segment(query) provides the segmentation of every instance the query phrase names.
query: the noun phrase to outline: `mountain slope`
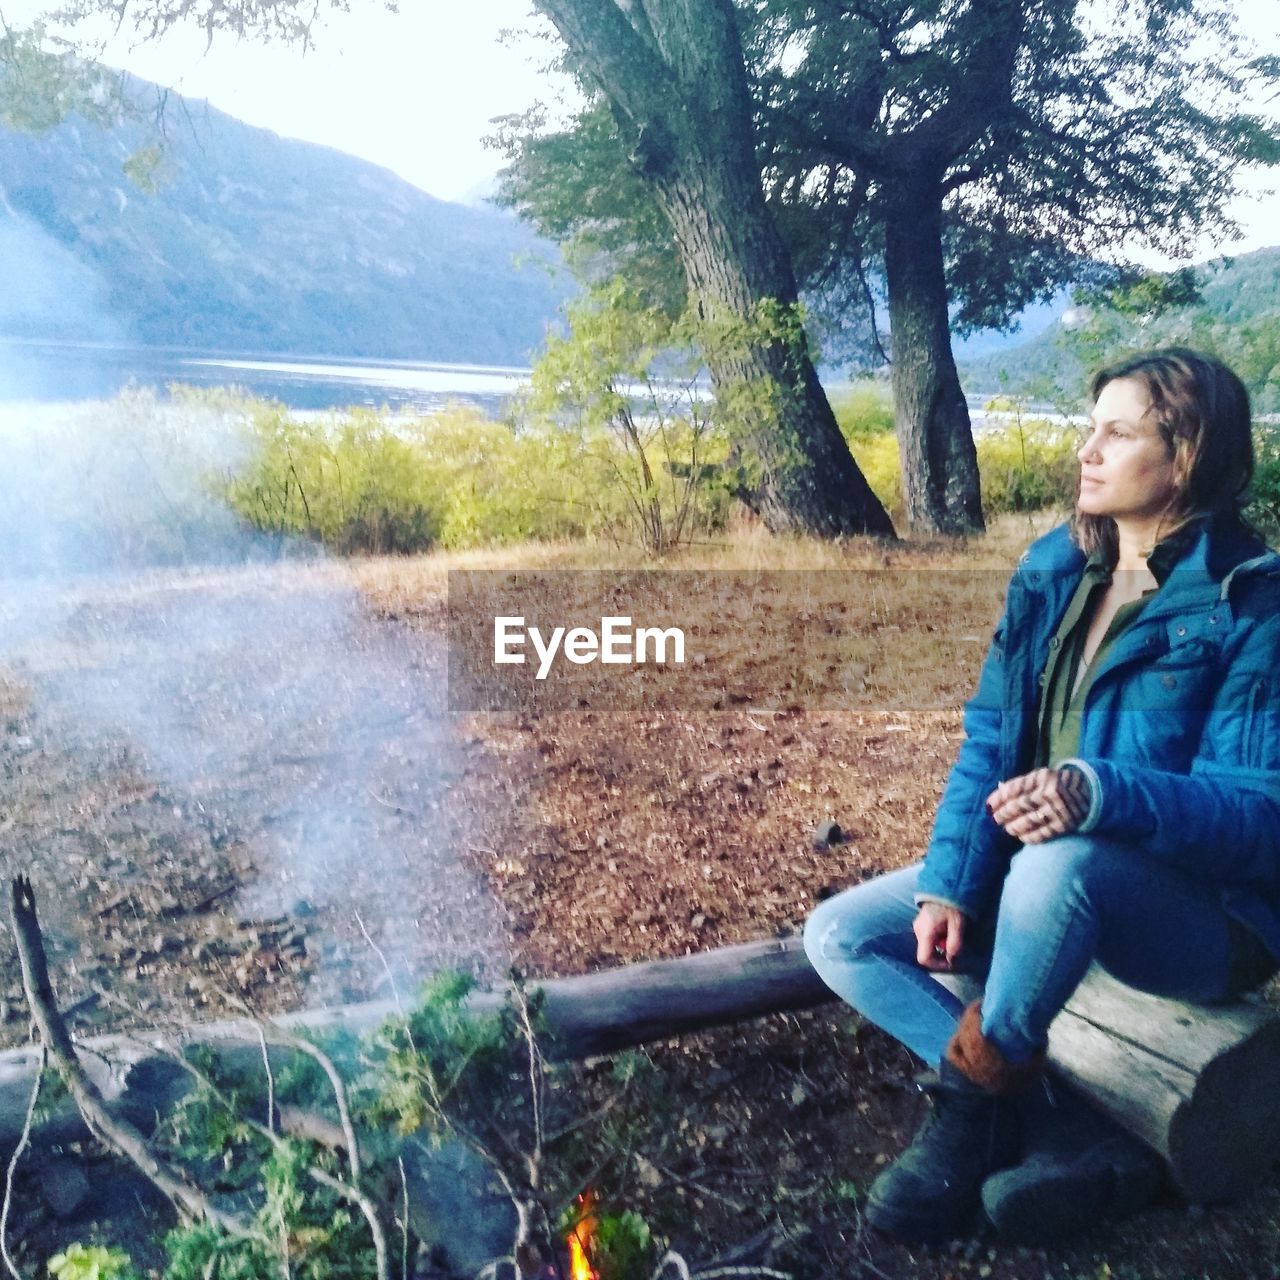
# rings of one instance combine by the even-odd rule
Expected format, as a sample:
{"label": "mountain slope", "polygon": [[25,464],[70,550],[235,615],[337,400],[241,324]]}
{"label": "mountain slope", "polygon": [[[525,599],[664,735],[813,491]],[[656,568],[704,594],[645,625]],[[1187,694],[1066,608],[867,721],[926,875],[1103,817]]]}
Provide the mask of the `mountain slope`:
{"label": "mountain slope", "polygon": [[[552,276],[556,252],[505,213],[439,201],[381,168],[327,148],[283,138],[171,93],[164,111],[164,150],[153,195],[126,178],[122,165],[156,140],[140,123],[105,130],[74,119],[40,136],[0,131],[0,277],[21,285],[0,291],[0,336],[127,340],[159,345],[260,352],[523,364],[538,345],[568,286]],[[139,83],[139,95],[157,91]]]}
{"label": "mountain slope", "polygon": [[1172,344],[1187,344],[1220,356],[1235,368],[1251,391],[1256,411],[1270,413],[1280,412],[1280,246],[1201,264],[1194,269],[1201,284],[1201,302],[1195,306],[1177,309],[1145,322],[1101,312],[1091,317],[1076,316],[1083,329],[1071,335],[1060,320],[1025,344],[963,363],[961,370],[963,384],[973,393],[989,393],[1000,388],[1057,399],[1055,387],[1072,400],[1083,394],[1087,362],[1092,365],[1125,352]]}

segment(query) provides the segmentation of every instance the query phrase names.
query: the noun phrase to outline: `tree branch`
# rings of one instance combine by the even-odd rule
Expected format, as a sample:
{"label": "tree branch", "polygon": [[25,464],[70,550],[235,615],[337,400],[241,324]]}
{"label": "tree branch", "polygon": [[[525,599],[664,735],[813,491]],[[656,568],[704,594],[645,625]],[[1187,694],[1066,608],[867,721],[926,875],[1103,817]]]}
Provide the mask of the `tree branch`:
{"label": "tree branch", "polygon": [[967,55],[954,61],[952,88],[944,104],[901,137],[900,145],[892,149],[892,160],[896,169],[908,173],[927,158],[943,166],[968,151],[1010,104],[1015,60],[1025,31],[1025,0],[1001,0],[994,4],[974,6],[969,21],[975,25],[967,37],[957,32],[956,45],[967,46]]}
{"label": "tree branch", "polygon": [[372,1199],[353,1185],[343,1181],[315,1165],[307,1167],[308,1176],[358,1207],[364,1216],[371,1231],[375,1250],[378,1280],[390,1280],[388,1248],[385,1232],[378,1210]]}
{"label": "tree branch", "polygon": [[88,1128],[113,1150],[136,1166],[187,1219],[205,1222],[240,1239],[258,1238],[243,1220],[220,1210],[176,1169],[152,1151],[144,1135],[128,1121],[111,1116],[101,1093],[80,1063],[51,986],[32,884],[26,876],[17,876],[12,883],[11,915],[27,1001],[48,1055],[75,1102]]}
{"label": "tree branch", "polygon": [[575,56],[581,59],[613,104],[638,127],[665,115],[664,92],[669,88],[670,70],[663,61],[655,41],[641,33],[615,0],[535,0],[537,8],[550,20]]}

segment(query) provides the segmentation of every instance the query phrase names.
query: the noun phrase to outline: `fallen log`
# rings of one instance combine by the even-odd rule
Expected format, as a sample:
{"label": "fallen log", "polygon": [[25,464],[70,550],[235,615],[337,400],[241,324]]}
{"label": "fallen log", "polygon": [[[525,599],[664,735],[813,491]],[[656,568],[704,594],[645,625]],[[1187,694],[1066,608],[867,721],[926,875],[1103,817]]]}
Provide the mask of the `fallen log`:
{"label": "fallen log", "polygon": [[[1052,1068],[1167,1161],[1174,1185],[1191,1201],[1220,1202],[1240,1196],[1268,1171],[1280,1149],[1280,1014],[1256,999],[1210,1009],[1137,993],[1094,970],[1051,1029],[1050,1060]],[[742,944],[679,958],[632,965],[585,976],[529,982],[545,994],[544,1015],[553,1035],[550,1057],[581,1058],[772,1013],[812,1007],[835,999],[808,964],[798,937]],[[38,1055],[33,1050],[0,1053],[0,1142],[17,1137]],[[398,1013],[392,1000],[296,1014],[278,1021],[292,1030],[365,1032]],[[106,1095],[128,1101],[128,1080],[148,1054],[138,1038],[100,1037],[86,1043],[96,1052],[85,1063],[113,1057],[123,1063],[103,1085]],[[260,1060],[261,1044],[243,1021],[192,1025],[184,1038]],[[477,992],[469,1003],[479,1011],[501,1004],[502,992]]]}
{"label": "fallen log", "polygon": [[1098,1107],[1165,1159],[1175,1187],[1192,1202],[1219,1203],[1239,1198],[1267,1178],[1280,1156],[1280,1013],[1257,998],[1211,1008],[1140,994],[1095,968],[1050,1028],[1050,1061],[1054,1068]]}

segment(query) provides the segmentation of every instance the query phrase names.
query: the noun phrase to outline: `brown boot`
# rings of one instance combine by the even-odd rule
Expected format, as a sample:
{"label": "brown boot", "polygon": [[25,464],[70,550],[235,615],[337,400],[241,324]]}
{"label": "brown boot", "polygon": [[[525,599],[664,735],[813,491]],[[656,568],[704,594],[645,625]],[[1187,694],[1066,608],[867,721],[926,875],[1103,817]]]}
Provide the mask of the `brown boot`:
{"label": "brown boot", "polygon": [[1010,1063],[980,1031],[980,1003],[968,1006],[940,1065],[938,1085],[932,1087],[932,1110],[910,1147],[874,1181],[869,1191],[865,1214],[873,1226],[900,1239],[926,1243],[945,1239],[963,1230],[978,1208],[983,1183],[990,1174],[1015,1162],[1019,1146],[1017,1112],[1007,1097],[1028,1085],[1040,1071],[1043,1054],[1024,1064]]}
{"label": "brown boot", "polygon": [[983,1035],[981,1028],[981,1001],[975,1001],[966,1007],[945,1052],[945,1058],[969,1081],[987,1093],[1001,1097],[1022,1092],[1039,1077],[1043,1070],[1045,1054],[1042,1050],[1024,1062],[1016,1063],[1009,1062],[997,1047]]}

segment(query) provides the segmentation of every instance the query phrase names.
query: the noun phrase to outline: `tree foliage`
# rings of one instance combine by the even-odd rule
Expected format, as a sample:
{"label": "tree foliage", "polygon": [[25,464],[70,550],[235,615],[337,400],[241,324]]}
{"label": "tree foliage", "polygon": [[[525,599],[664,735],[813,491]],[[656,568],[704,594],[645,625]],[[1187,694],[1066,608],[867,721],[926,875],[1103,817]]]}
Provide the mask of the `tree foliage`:
{"label": "tree foliage", "polygon": [[[1280,159],[1275,122],[1257,108],[1278,86],[1276,60],[1255,57],[1236,30],[1234,6],[1222,0],[1153,0],[1085,6],[1070,0],[995,5],[905,4],[892,0],[737,0],[747,66],[750,71],[762,181],[814,314],[828,318],[837,337],[852,313],[864,325],[878,296],[885,221],[894,215],[896,193],[923,170],[933,170],[942,202],[948,279],[955,327],[961,331],[1006,325],[1021,307],[1067,283],[1105,283],[1096,262],[1120,260],[1141,245],[1178,255],[1206,233],[1231,234],[1229,207],[1243,167]],[[588,266],[622,260],[661,297],[672,240],[635,177],[626,140],[597,94],[567,128],[547,130],[541,116],[506,121],[498,138],[510,158],[502,196],[557,238],[578,237]],[[867,332],[839,349],[871,351]]]}
{"label": "tree foliage", "polygon": [[90,122],[111,125],[121,116],[124,106],[119,75],[83,60],[72,42],[51,33],[42,21],[25,30],[9,27],[0,12],[0,126],[13,131],[43,132],[74,114]]}

